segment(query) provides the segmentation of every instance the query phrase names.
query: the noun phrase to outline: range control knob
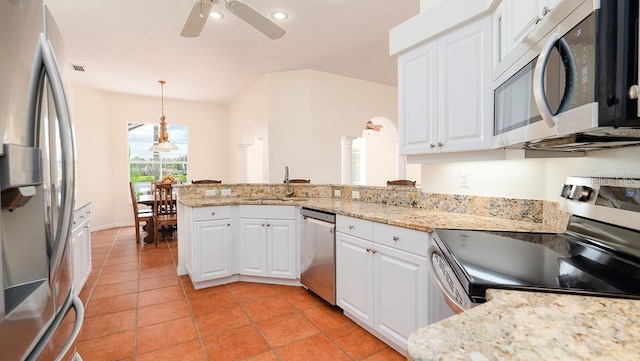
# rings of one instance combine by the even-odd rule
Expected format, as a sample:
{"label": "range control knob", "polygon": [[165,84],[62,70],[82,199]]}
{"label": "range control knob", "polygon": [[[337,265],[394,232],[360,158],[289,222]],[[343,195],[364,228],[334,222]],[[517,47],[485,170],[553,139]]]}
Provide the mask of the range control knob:
{"label": "range control knob", "polygon": [[589,200],[593,192],[592,193],[592,188],[591,188],[587,186],[577,186],[573,195],[572,199],[584,202]]}
{"label": "range control knob", "polygon": [[573,186],[569,184],[564,184],[566,185],[563,185],[560,196],[567,199],[571,199],[571,194]]}

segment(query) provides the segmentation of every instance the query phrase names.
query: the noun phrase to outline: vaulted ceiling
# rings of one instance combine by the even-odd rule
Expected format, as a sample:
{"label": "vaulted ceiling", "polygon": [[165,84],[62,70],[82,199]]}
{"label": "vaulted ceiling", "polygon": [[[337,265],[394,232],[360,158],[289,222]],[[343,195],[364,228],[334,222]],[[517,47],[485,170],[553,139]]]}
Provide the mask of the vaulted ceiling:
{"label": "vaulted ceiling", "polygon": [[[208,20],[201,35],[196,38],[181,38],[180,33],[195,0],[88,0],[80,1],[58,0],[45,0],[56,20],[65,40],[65,74],[74,82],[112,92],[141,95],[158,96],[160,91],[157,80],[166,80],[165,97],[227,104],[265,73],[304,69],[313,69],[393,86],[397,84],[396,56],[390,56],[388,30],[419,13],[419,0],[245,0],[253,7],[267,16],[277,9],[289,12],[289,19],[278,22],[287,32],[281,39],[271,40],[227,10],[222,0],[213,7],[225,15],[221,21]],[[69,64],[84,65],[85,72],[75,72]]]}

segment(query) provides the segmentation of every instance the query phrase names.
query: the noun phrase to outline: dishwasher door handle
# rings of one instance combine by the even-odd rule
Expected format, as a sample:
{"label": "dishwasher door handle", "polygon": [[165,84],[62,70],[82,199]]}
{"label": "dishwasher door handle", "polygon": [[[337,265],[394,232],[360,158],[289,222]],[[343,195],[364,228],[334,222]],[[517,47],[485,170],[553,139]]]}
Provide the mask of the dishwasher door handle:
{"label": "dishwasher door handle", "polygon": [[311,223],[314,223],[324,227],[330,228],[332,233],[335,228],[335,223],[332,223],[320,220],[305,216],[305,220]]}

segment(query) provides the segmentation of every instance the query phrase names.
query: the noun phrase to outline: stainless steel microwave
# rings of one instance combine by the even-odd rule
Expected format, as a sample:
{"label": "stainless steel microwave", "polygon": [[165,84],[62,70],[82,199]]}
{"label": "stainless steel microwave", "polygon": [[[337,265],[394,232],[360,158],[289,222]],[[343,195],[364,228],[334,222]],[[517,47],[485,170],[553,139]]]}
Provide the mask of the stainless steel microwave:
{"label": "stainless steel microwave", "polygon": [[515,148],[569,151],[582,151],[640,144],[640,131],[638,57],[639,6],[637,0],[564,0],[544,18],[494,70],[494,148]]}

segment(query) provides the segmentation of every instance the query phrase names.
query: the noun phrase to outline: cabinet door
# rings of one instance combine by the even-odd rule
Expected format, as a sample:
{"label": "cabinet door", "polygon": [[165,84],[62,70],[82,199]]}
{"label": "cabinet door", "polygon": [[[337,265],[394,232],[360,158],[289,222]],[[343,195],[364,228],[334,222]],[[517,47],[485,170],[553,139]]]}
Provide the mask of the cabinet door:
{"label": "cabinet door", "polygon": [[194,237],[193,262],[194,266],[195,282],[215,279],[231,275],[231,226],[229,218],[220,220],[194,222]]}
{"label": "cabinet door", "polygon": [[239,226],[240,260],[240,274],[244,275],[259,276],[267,276],[267,261],[267,244],[266,225],[267,223],[265,219],[239,219]]}
{"label": "cabinet door", "polygon": [[402,251],[376,244],[374,248],[373,260],[374,264],[374,277],[375,281],[374,288],[375,329],[400,345],[406,348],[409,335],[418,329],[427,325],[427,265],[426,258]]}
{"label": "cabinet door", "polygon": [[373,292],[373,260],[372,253],[373,243],[359,238],[354,237],[338,232],[336,235],[336,291],[337,305],[347,312],[373,328],[373,309],[374,305]]}
{"label": "cabinet door", "polygon": [[423,154],[438,151],[435,146],[437,133],[438,102],[437,45],[435,41],[423,45],[400,56],[398,60],[399,134],[399,154]]}
{"label": "cabinet door", "polygon": [[507,24],[507,45],[509,50],[513,49],[530,32],[540,19],[542,15],[541,16],[540,0],[528,0],[524,1],[520,0],[505,0],[505,7]]}
{"label": "cabinet door", "polygon": [[297,255],[296,239],[295,224],[295,220],[267,220],[267,232],[268,276],[272,277],[294,279],[298,278],[296,265]]}
{"label": "cabinet door", "polygon": [[87,219],[82,223],[80,228],[78,229],[79,255],[78,255],[80,259],[78,263],[81,268],[78,272],[81,278],[78,293],[85,284],[90,274],[92,269],[91,252],[91,240],[89,220]]}
{"label": "cabinet door", "polygon": [[187,273],[190,277],[192,281],[195,281],[195,274],[193,250],[195,243],[200,241],[195,239],[194,234],[192,233],[195,226],[192,216],[193,212],[193,208],[185,206],[178,202],[178,243],[179,253],[178,257],[180,261],[178,267],[185,267]]}
{"label": "cabinet door", "polygon": [[471,24],[444,36],[438,40],[439,72],[440,76],[439,99],[439,126],[440,152],[466,151],[488,149],[492,147],[493,125],[492,55],[492,22],[491,17],[485,17]]}
{"label": "cabinet door", "polygon": [[494,67],[502,61],[508,53],[507,40],[507,22],[505,8],[505,3],[501,2],[494,12],[493,17],[493,63]]}
{"label": "cabinet door", "polygon": [[77,295],[81,292],[82,273],[81,271],[82,267],[82,256],[81,241],[79,237],[79,229],[75,228],[72,232],[70,242],[72,256],[73,270],[72,268],[74,293]]}

